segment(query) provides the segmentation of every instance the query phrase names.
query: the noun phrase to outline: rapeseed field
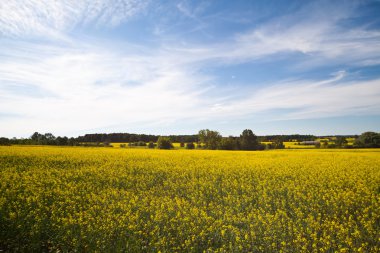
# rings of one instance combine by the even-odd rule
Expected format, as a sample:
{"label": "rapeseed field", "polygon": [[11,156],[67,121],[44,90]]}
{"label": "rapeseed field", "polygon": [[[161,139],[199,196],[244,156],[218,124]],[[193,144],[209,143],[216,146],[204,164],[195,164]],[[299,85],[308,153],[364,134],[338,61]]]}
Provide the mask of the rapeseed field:
{"label": "rapeseed field", "polygon": [[15,252],[380,252],[380,152],[376,150],[281,150],[248,152],[238,151],[174,150],[121,149],[68,147],[40,147],[12,146],[0,148],[0,250]]}

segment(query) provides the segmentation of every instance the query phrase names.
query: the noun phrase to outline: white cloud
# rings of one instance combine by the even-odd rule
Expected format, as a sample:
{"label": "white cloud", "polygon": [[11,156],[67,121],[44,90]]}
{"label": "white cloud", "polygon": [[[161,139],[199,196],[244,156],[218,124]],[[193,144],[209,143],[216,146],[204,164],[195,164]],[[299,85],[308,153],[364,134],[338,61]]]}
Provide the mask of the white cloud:
{"label": "white cloud", "polygon": [[12,37],[26,36],[30,37],[35,36],[40,36],[50,38],[56,38],[65,39],[65,33],[73,29],[77,26],[92,24],[98,26],[116,26],[140,12],[147,6],[147,1],[133,0],[63,0],[51,1],[29,0],[27,1],[19,0],[0,1],[0,32],[3,36]]}
{"label": "white cloud", "polygon": [[[376,29],[370,29],[366,26],[342,25],[346,20],[355,15],[357,3],[349,3],[339,7],[325,2],[323,6],[317,6],[313,3],[297,12],[287,16],[281,16],[245,32],[232,37],[225,38],[219,43],[210,45],[188,46],[185,50],[180,49],[183,53],[187,52],[189,58],[193,61],[212,61],[217,64],[231,64],[274,59],[276,55],[298,53],[304,56],[304,60],[299,60],[291,64],[296,69],[311,69],[316,67],[337,65],[354,66],[361,66],[378,65],[380,56],[380,31]],[[187,14],[189,10],[180,5],[181,12]]]}
{"label": "white cloud", "polygon": [[[269,112],[273,110],[286,110],[280,118],[268,115],[267,120],[314,118],[348,115],[366,115],[377,114],[380,110],[380,80],[356,81],[346,81],[347,73],[343,71],[336,72],[332,78],[325,80],[296,80],[279,82],[249,91],[237,88],[228,90],[219,86],[212,86],[214,81],[212,77],[200,73],[197,65],[187,60],[177,51],[160,51],[146,55],[137,55],[83,45],[79,48],[65,48],[55,47],[52,54],[43,54],[39,47],[23,43],[24,53],[11,55],[0,63],[0,113],[1,119],[0,132],[8,136],[28,134],[33,131],[52,132],[65,135],[76,132],[99,131],[95,129],[120,129],[124,131],[138,126],[143,129],[179,125],[183,120],[204,123],[226,119],[239,120],[251,115]],[[19,92],[28,87],[28,92]]]}
{"label": "white cloud", "polygon": [[[94,25],[111,26],[116,25],[137,14],[146,6],[146,2],[129,0],[109,1],[104,0],[90,1],[14,1],[0,1],[0,34],[10,37],[35,35],[58,38],[70,41],[61,44],[25,42],[2,38],[0,48],[0,134],[9,136],[29,134],[33,131],[50,132],[67,135],[115,127],[125,131],[137,125],[143,129],[175,125],[187,120],[205,123],[225,119],[241,120],[253,114],[267,113],[268,120],[312,118],[362,114],[380,114],[380,79],[349,81],[345,71],[336,72],[332,78],[325,80],[290,80],[258,85],[253,88],[227,88],[219,85],[214,77],[203,72],[204,66],[234,65],[251,61],[271,60],[275,54],[300,53],[308,59],[289,63],[290,67],[305,68],[342,64],[352,66],[378,65],[380,56],[380,32],[362,27],[344,29],[339,26],[339,21],[348,16],[351,10],[342,10],[335,16],[320,13],[307,15],[305,9],[295,17],[283,17],[249,31],[228,38],[218,44],[201,44],[197,46],[163,44],[155,49],[147,46],[127,45],[121,48],[108,41],[106,46],[101,43],[81,42],[70,37],[67,32],[78,26]],[[184,5],[177,5],[180,11],[191,18],[197,18],[197,12]],[[279,118],[270,115],[272,110],[285,110]],[[320,19],[324,22],[315,22]]]}
{"label": "white cloud", "polygon": [[269,112],[273,110],[285,110],[280,118],[267,117],[271,120],[306,119],[315,118],[321,118],[337,116],[354,115],[377,115],[380,111],[380,79],[360,81],[344,81],[345,72],[339,71],[333,78],[321,81],[305,80],[297,80],[281,82],[268,87],[252,91],[250,95],[239,101],[229,101],[222,105],[219,104],[216,109],[220,114],[240,117],[246,115],[265,112]]}
{"label": "white cloud", "polygon": [[[23,44],[25,51],[22,55],[14,54],[0,62],[0,114],[21,115],[23,117],[6,117],[0,118],[2,122],[0,129],[1,134],[18,134],[27,133],[34,129],[41,131],[53,131],[59,135],[81,130],[106,127],[110,125],[121,125],[126,127],[138,124],[163,124],[189,118],[195,118],[207,104],[201,97],[208,88],[209,77],[198,74],[194,76],[192,70],[184,65],[175,63],[166,59],[167,55],[153,54],[149,56],[126,54],[92,46],[77,48],[63,48],[55,47],[53,55],[45,53],[33,44]],[[26,88],[30,89],[27,93],[19,91]],[[27,51],[28,58],[23,58]],[[17,50],[10,50],[11,54]]]}

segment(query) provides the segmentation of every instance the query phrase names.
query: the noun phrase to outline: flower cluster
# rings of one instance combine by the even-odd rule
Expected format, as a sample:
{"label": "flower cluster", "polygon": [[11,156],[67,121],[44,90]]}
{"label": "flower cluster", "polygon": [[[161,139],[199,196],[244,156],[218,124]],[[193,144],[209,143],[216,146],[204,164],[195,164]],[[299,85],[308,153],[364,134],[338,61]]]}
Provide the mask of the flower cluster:
{"label": "flower cluster", "polygon": [[0,250],[8,251],[113,252],[380,252],[380,152],[371,150],[282,150],[262,152],[240,152],[193,150],[112,149],[73,147],[30,147],[13,146],[0,148]]}

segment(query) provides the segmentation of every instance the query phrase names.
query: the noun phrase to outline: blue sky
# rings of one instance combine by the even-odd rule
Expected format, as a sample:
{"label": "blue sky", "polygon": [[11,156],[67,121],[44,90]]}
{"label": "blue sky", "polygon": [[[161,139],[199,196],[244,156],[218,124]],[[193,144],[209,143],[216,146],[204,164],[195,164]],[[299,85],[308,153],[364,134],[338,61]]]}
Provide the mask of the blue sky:
{"label": "blue sky", "polygon": [[299,133],[320,135],[343,134],[359,134],[365,131],[380,131],[380,14],[380,1],[215,1],[75,0],[44,1],[40,0],[10,0],[0,2],[0,136],[13,137],[28,137],[35,131],[71,136],[98,132],[126,132],[160,134],[191,134],[205,128],[221,131],[222,135],[236,135],[248,127],[258,135]]}

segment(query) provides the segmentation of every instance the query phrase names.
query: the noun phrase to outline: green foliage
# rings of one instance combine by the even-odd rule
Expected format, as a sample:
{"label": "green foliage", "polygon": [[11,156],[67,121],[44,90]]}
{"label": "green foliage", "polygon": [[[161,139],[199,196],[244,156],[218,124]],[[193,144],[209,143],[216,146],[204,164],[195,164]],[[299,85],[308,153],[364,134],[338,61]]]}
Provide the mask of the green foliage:
{"label": "green foliage", "polygon": [[370,132],[366,132],[362,134],[361,134],[357,140],[356,139],[355,144],[357,147],[372,148],[380,147],[380,133]]}
{"label": "green foliage", "polygon": [[158,139],[157,143],[157,147],[160,149],[169,149],[173,148],[173,146],[169,138],[168,137],[164,137],[160,136]]}
{"label": "green foliage", "polygon": [[0,137],[0,145],[10,145],[11,144],[9,139],[4,137]]}
{"label": "green foliage", "polygon": [[243,150],[255,150],[259,149],[259,144],[257,136],[249,129],[245,129],[240,136],[239,143],[240,141],[240,148]]}
{"label": "green foliage", "polygon": [[146,142],[142,141],[138,141],[140,142],[137,142],[137,146],[147,146]]}
{"label": "green foliage", "polygon": [[348,142],[345,137],[341,136],[337,136],[335,142],[336,146],[339,147],[345,147],[345,146]]}
{"label": "green foliage", "polygon": [[282,140],[278,139],[276,140],[272,143],[272,148],[275,149],[284,149],[285,147],[284,142],[283,144]]}
{"label": "green foliage", "polygon": [[220,140],[222,139],[222,136],[218,133],[220,132],[210,130],[208,129],[203,129],[205,130],[200,130],[198,134],[200,142],[204,143],[206,149],[209,149],[214,150],[218,148]]}
{"label": "green foliage", "polygon": [[148,148],[153,149],[155,148],[155,146],[154,142],[150,141],[148,144]]}
{"label": "green foliage", "polygon": [[188,143],[186,143],[186,149],[194,149],[195,147],[194,143],[190,142]]}
{"label": "green foliage", "polygon": [[320,147],[323,148],[327,148],[328,146],[328,141],[326,140],[324,140],[320,142]]}
{"label": "green foliage", "polygon": [[226,138],[222,138],[219,144],[219,149],[224,150],[234,150],[238,149],[238,142],[236,138],[229,136],[231,137]]}

